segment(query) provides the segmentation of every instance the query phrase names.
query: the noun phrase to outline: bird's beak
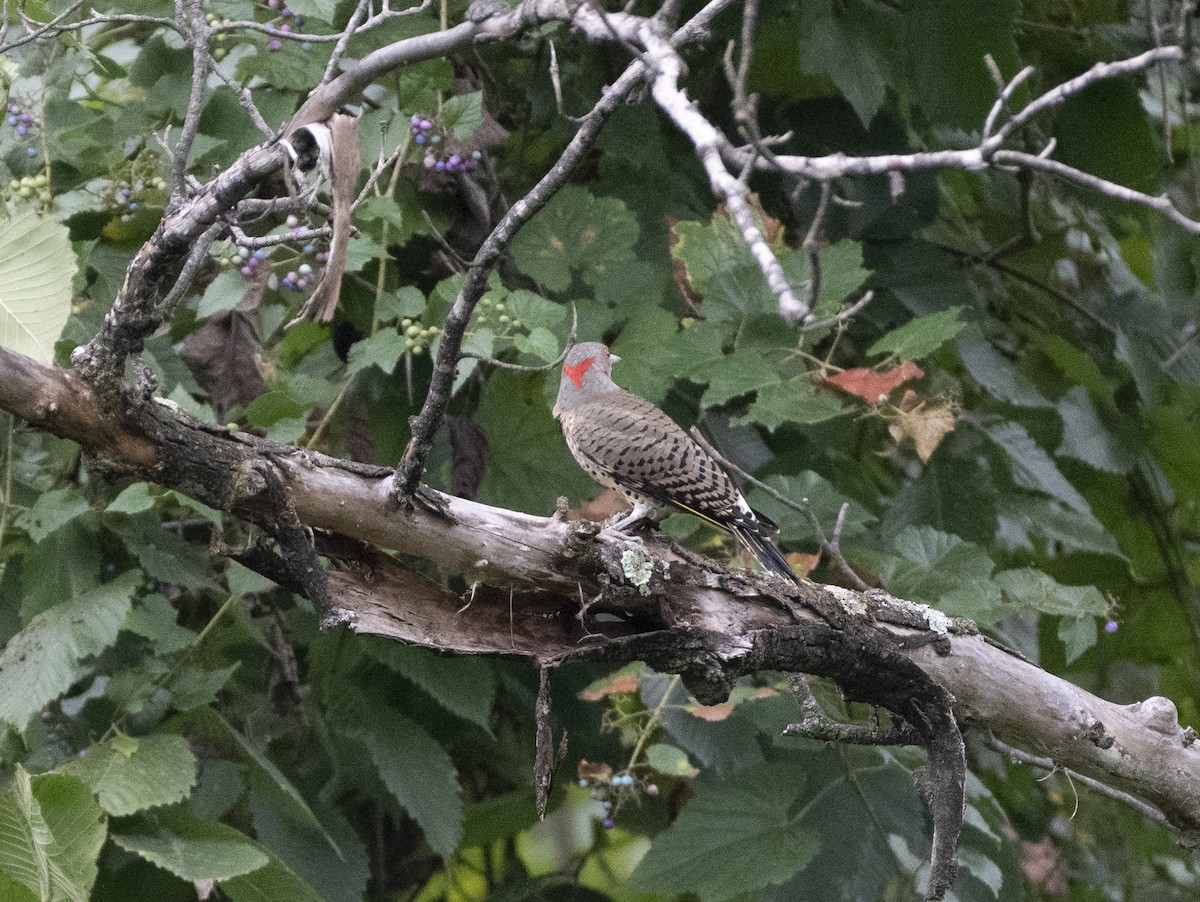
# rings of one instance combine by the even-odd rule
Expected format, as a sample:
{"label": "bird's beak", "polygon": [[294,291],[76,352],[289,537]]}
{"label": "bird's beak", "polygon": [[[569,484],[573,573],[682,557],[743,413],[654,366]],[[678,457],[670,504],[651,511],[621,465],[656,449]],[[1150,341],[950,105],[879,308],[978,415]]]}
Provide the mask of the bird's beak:
{"label": "bird's beak", "polygon": [[610,363],[620,362],[621,358],[617,355],[613,354],[610,351]]}

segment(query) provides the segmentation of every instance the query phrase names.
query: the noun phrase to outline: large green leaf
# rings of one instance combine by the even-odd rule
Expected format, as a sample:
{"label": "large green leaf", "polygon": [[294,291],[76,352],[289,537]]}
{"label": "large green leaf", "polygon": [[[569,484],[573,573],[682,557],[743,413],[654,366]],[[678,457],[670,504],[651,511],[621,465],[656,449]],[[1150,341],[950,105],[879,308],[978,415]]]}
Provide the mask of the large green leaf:
{"label": "large green leaf", "polygon": [[114,842],[122,848],[185,880],[225,880],[255,871],[267,864],[270,858],[247,836],[230,826],[197,818],[184,806],[162,810],[114,825],[111,835]]}
{"label": "large green leaf", "polygon": [[496,694],[495,678],[492,667],[484,658],[470,655],[440,655],[429,649],[365,635],[362,640],[365,652],[422,689],[447,711],[491,733],[491,716]]}
{"label": "large green leaf", "polygon": [[18,764],[13,783],[0,796],[0,871],[45,902],[86,902],[97,875],[96,861],[106,833],[105,821],[88,788],[76,778],[63,775],[44,775],[33,778]]}
{"label": "large green leaf", "polygon": [[659,835],[631,879],[641,891],[696,894],[703,902],[714,902],[784,881],[807,865],[821,848],[821,834],[815,825],[806,824],[803,811],[796,811],[796,801],[803,796],[808,777],[802,765],[764,762],[741,771],[724,780],[699,780],[695,794],[669,829]]}
{"label": "large green leaf", "polygon": [[23,730],[29,717],[66,690],[73,682],[77,666],[84,657],[99,653],[113,642],[131,607],[133,593],[142,580],[138,571],[129,571],[116,579],[39,614],[0,651],[0,721],[5,721]]}
{"label": "large green leaf", "polygon": [[1048,494],[1079,513],[1090,513],[1090,507],[1082,495],[1063,475],[1048,453],[1038,446],[1025,428],[1018,423],[990,418],[981,423],[982,432],[1006,453],[1011,465],[1014,482],[1019,486]]}
{"label": "large green leaf", "polygon": [[418,724],[398,713],[377,707],[367,708],[365,702],[345,700],[337,715],[341,720],[341,728],[366,746],[386,787],[421,828],[431,848],[444,858],[449,858],[458,846],[463,830],[463,809],[456,769],[445,749]]}
{"label": "large green leaf", "polygon": [[70,313],[72,280],[76,270],[76,260],[70,244],[68,230],[57,222],[27,210],[0,222],[0,345],[26,355],[43,364],[53,362],[54,346]]}
{"label": "large green leaf", "polygon": [[864,0],[837,2],[832,0],[803,3],[800,14],[802,31],[799,46],[800,68],[807,73],[826,73],[853,108],[864,128],[868,126],[883,104],[888,86],[897,84],[904,50],[899,34],[899,17],[893,9],[875,6]]}
{"label": "large green leaf", "polygon": [[70,760],[60,768],[60,772],[72,774],[83,780],[96,795],[102,808],[111,815],[123,816],[132,814],[147,808],[176,803],[185,799],[196,782],[197,760],[184,737],[168,734],[158,734],[138,738],[120,735],[109,741],[91,746],[80,757]]}
{"label": "large green leaf", "polygon": [[639,234],[638,223],[621,200],[596,197],[583,187],[569,187],[560,191],[518,234],[511,246],[512,259],[520,271],[553,292],[564,292],[571,286],[574,274],[578,273],[588,285],[600,285],[613,273],[618,273],[622,265],[636,259],[632,251]]}

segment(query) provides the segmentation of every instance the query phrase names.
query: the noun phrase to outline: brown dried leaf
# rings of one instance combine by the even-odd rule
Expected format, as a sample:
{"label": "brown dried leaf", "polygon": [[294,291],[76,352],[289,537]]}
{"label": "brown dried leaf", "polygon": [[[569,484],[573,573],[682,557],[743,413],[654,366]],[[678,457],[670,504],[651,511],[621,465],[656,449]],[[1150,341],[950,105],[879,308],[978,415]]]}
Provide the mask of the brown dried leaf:
{"label": "brown dried leaf", "polygon": [[912,438],[918,458],[924,463],[928,462],[944,437],[954,430],[958,419],[958,414],[954,404],[942,397],[926,400],[910,389],[905,391],[888,430],[897,444],[907,438]]}
{"label": "brown dried leaf", "polygon": [[616,674],[606,683],[583,690],[577,694],[580,699],[586,701],[598,701],[612,695],[637,692],[638,688],[638,677],[633,674]]}
{"label": "brown dried leaf", "polygon": [[823,378],[823,384],[829,385],[874,404],[884,403],[893,391],[905,383],[921,378],[924,374],[923,370],[912,361],[904,361],[899,364],[882,371],[866,368],[854,368]]}

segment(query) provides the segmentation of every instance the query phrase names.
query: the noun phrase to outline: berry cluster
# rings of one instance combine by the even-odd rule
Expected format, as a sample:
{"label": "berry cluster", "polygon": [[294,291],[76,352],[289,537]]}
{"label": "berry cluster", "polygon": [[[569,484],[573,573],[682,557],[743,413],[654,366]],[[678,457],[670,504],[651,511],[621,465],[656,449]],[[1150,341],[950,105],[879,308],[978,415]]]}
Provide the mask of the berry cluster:
{"label": "berry cluster", "polygon": [[410,120],[415,143],[426,148],[423,164],[425,168],[441,172],[460,173],[477,169],[482,155],[479,150],[475,150],[468,157],[458,153],[440,154],[437,151],[442,149],[443,136],[432,121],[415,113]]}
{"label": "berry cluster", "polygon": [[109,209],[122,209],[121,221],[129,222],[145,201],[145,196],[148,191],[164,192],[167,187],[166,180],[156,174],[159,161],[157,155],[150,153],[144,153],[133,159],[123,171],[114,174],[101,191],[101,197]]}
{"label": "berry cluster", "polygon": [[43,172],[35,175],[24,176],[19,179],[14,178],[9,182],[9,187],[13,195],[22,199],[33,200],[37,208],[51,204],[52,196],[49,186],[49,177]]}
{"label": "berry cluster", "polygon": [[[286,35],[292,31],[293,24],[298,28],[304,25],[304,17],[297,15],[281,0],[266,0],[267,7],[278,12],[278,17],[283,20],[281,24],[277,24],[274,20],[266,22],[266,27],[270,31]],[[266,45],[267,52],[276,52],[282,49],[283,44],[280,38],[271,38]],[[303,49],[309,49],[312,45],[305,41],[302,45]]]}
{"label": "berry cluster", "polygon": [[422,354],[440,332],[437,326],[422,327],[420,323],[410,318],[405,318],[400,321],[399,330],[404,338],[404,348],[415,356]]}
{"label": "berry cluster", "polygon": [[601,822],[605,830],[615,826],[615,818],[621,806],[627,801],[638,801],[637,797],[639,790],[651,796],[656,796],[659,792],[658,786],[652,782],[640,783],[632,774],[625,772],[614,774],[610,765],[580,760],[578,767],[578,785],[582,788],[590,788],[592,798],[600,803],[606,814]]}
{"label": "berry cluster", "polygon": [[509,337],[513,331],[522,329],[523,325],[521,321],[509,315],[507,305],[502,301],[496,302],[486,294],[478,303],[472,323],[472,329],[483,327],[490,328],[497,338]]}
{"label": "berry cluster", "polygon": [[[31,137],[31,131],[36,123],[31,113],[19,103],[10,101],[6,104],[4,121],[6,125],[14,129],[18,137],[22,139]],[[28,157],[33,158],[38,155],[38,148],[29,145],[24,152]]]}
{"label": "berry cluster", "polygon": [[[298,252],[284,260],[271,260],[271,251],[265,248],[254,249],[239,245],[218,258],[223,267],[236,269],[245,279],[250,280],[265,266],[268,270],[288,268],[286,274],[280,279],[273,271],[268,278],[268,286],[273,289],[281,287],[293,291],[302,291],[310,287],[316,280],[315,264],[322,265],[328,260],[327,251],[316,251],[313,243],[309,242]],[[296,236],[299,231],[299,219],[292,214],[285,222],[290,236]],[[312,257],[312,264],[305,259],[308,255]]]}

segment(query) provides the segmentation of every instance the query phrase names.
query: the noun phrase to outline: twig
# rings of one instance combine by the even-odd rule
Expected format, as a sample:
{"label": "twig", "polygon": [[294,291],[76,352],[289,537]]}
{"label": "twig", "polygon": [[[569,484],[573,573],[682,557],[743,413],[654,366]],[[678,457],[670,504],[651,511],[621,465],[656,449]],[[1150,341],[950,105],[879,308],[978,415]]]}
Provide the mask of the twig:
{"label": "twig", "polygon": [[656,102],[693,144],[707,174],[711,190],[717,197],[725,202],[746,243],[777,300],[780,314],[789,322],[794,323],[811,316],[810,309],[794,292],[778,259],[766,242],[747,200],[748,189],[739,179],[732,175],[723,162],[720,150],[723,137],[712,123],[703,115],[678,84],[683,71],[683,62],[672,45],[647,24],[641,28],[641,39],[647,50],[647,64],[654,72],[652,92]]}
{"label": "twig", "polygon": [[1017,762],[1031,765],[1050,772],[1061,769],[1072,782],[1076,781],[1101,794],[1130,806],[1146,817],[1158,823],[1168,825],[1168,821],[1161,811],[1129,794],[1093,778],[1060,766],[1051,759],[1029,753],[1007,744],[992,735],[985,741],[988,746]]}

